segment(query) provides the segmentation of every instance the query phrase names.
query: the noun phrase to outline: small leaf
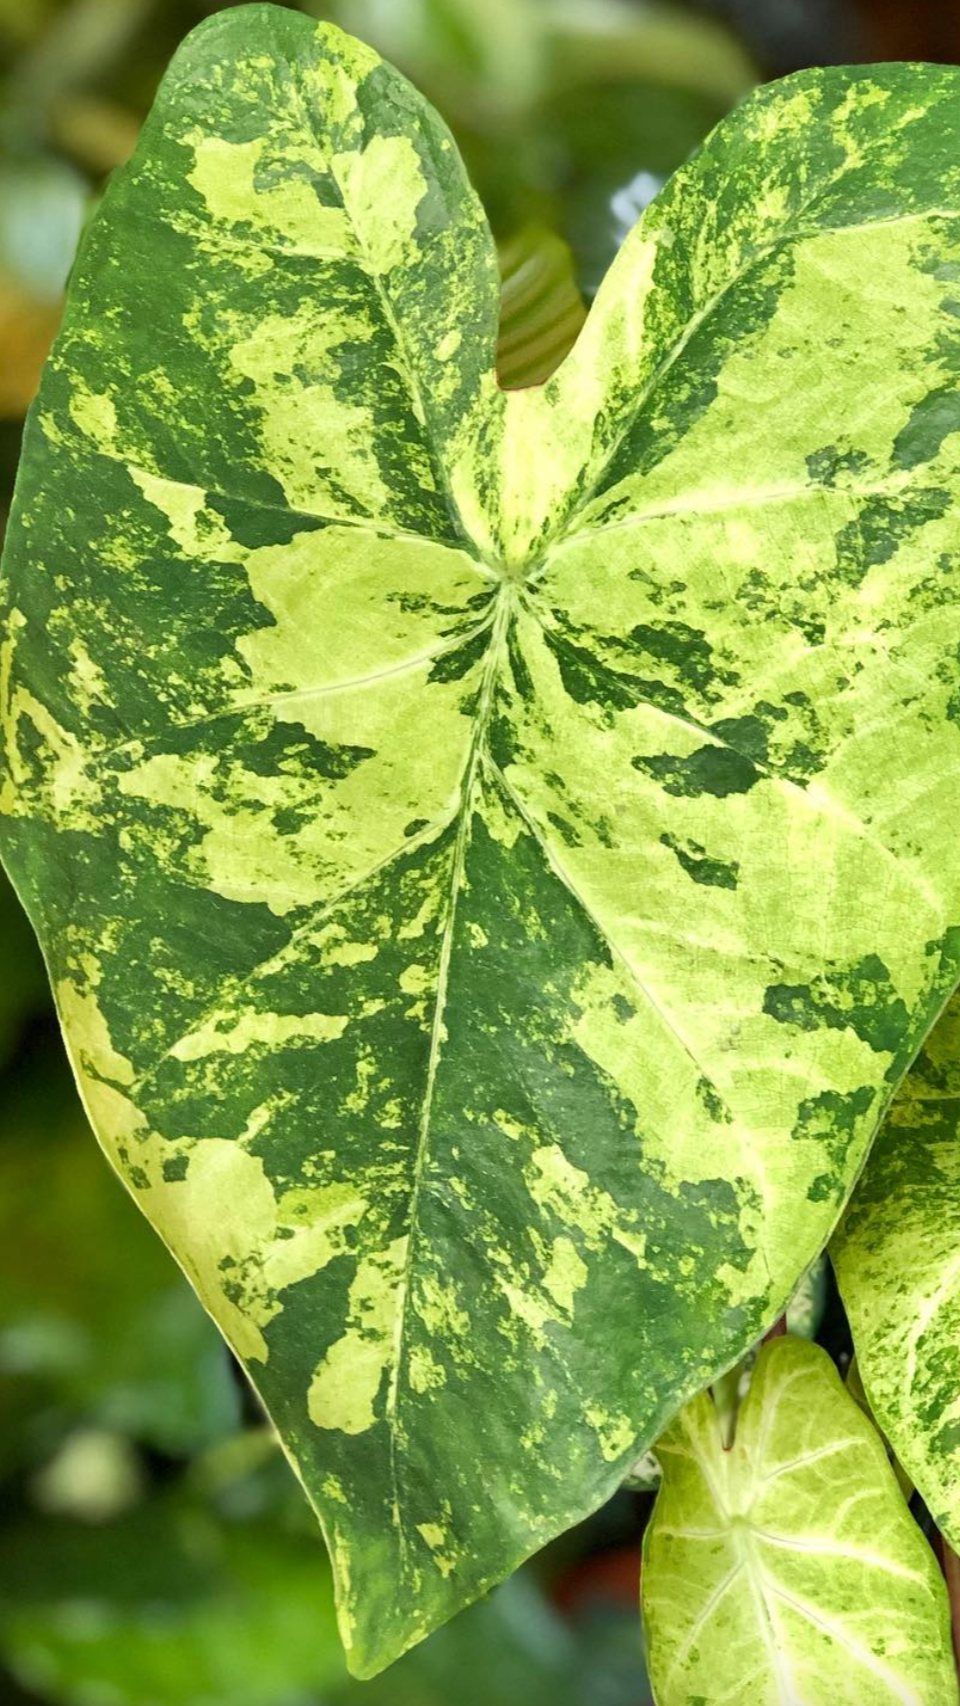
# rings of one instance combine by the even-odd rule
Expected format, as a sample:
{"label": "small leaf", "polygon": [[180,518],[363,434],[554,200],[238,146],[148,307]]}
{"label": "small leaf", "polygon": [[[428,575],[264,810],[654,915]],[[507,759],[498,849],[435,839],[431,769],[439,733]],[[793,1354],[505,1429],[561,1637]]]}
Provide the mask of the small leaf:
{"label": "small leaf", "polygon": [[644,1540],[643,1605],[650,1671],[658,1706],[785,1706],[952,1706],[958,1699],[946,1592],[932,1553],[905,1506],[879,1437],[846,1393],[827,1354],[809,1342],[787,1336],[765,1345],[740,1415],[733,1449],[724,1452],[713,1404],[706,1393],[687,1406],[658,1444],[664,1482]]}
{"label": "small leaf", "polygon": [[587,314],[575,279],[571,249],[559,236],[532,226],[499,247],[501,279],[500,320],[496,359],[499,382],[507,389],[538,385],[550,376],[573,346]]}
{"label": "small leaf", "polygon": [[858,1372],[871,1408],[899,1460],[925,1499],[934,1521],[955,1549],[960,1545],[960,998],[956,996],[935,1028],[895,1100],[830,1250],[854,1339]]}
{"label": "small leaf", "polygon": [[656,197],[620,253],[570,354],[546,385],[505,393],[495,378],[499,270],[490,231],[444,124],[372,50],[287,9],[222,10],[178,51],[131,163],[115,177],[81,245],[65,321],[29,424],[4,563],[2,851],[45,947],[74,1064],[98,1138],[254,1378],[329,1536],[350,1663],[372,1673],[606,1498],[680,1404],[764,1333],[833,1229],[889,1097],[960,974],[960,871],[949,853],[960,806],[957,632],[960,72],[931,66],[815,71],[755,94]]}

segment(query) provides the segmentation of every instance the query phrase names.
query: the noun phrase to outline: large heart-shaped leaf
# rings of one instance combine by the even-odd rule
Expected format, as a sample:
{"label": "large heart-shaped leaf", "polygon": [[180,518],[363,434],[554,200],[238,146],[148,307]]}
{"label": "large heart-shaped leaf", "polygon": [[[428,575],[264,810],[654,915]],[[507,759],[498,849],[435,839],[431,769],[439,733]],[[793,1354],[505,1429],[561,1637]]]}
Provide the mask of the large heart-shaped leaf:
{"label": "large heart-shaped leaf", "polygon": [[7,557],[2,697],[4,854],[45,945],[73,1058],[99,1138],[253,1375],[325,1525],[352,1665],[372,1671],[606,1496],[676,1408],[759,1335],[831,1230],[889,1094],[960,972],[960,874],[951,855],[960,802],[956,429],[960,427],[960,73],[917,67],[811,73],[752,98],[652,205],[617,260],[574,350],[545,387],[506,395],[496,387],[497,261],[446,129],[403,80],[358,43],[292,13],[260,7],[219,13],[179,51],[133,161],[116,179],[84,241],[59,342],[28,430]]}
{"label": "large heart-shaped leaf", "polygon": [[644,1539],[643,1604],[651,1676],[659,1706],[864,1706],[955,1706],[958,1698],[946,1591],[935,1560],[904,1502],[878,1434],[845,1391],[825,1351],[800,1339],[784,1338],[763,1347],[740,1417],[733,1449],[726,1452],[710,1395],[700,1395],[676,1420],[658,1446],[664,1483]]}
{"label": "large heart-shaped leaf", "polygon": [[852,1328],[860,1372],[873,1412],[930,1509],[937,1527],[960,1549],[960,999],[954,998],[904,1083],[883,1126],[830,1251]]}

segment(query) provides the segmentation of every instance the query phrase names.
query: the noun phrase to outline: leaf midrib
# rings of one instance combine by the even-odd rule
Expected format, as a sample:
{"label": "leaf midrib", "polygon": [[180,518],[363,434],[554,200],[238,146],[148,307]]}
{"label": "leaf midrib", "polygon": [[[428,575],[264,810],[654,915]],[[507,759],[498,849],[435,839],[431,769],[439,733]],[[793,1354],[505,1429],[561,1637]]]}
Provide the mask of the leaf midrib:
{"label": "leaf midrib", "polygon": [[416,1262],[416,1243],[419,1230],[420,1200],[429,1152],[432,1107],[444,1035],[444,1019],[458,908],[469,846],[477,779],[495,697],[498,674],[516,601],[515,584],[504,580],[498,592],[479,694],[473,732],[464,768],[458,807],[458,828],[452,856],[447,916],[441,941],[425,1081],[408,1212],[407,1242],[403,1272],[397,1289],[391,1366],[385,1406],[394,1512],[402,1560],[406,1560],[407,1550],[397,1449],[398,1422],[410,1287]]}
{"label": "leaf midrib", "polygon": [[732,1113],[706,1065],[697,1056],[653,991],[642,979],[638,970],[593,911],[500,767],[488,754],[487,762],[547,863],[601,939],[606,943],[614,957],[623,967],[631,982],[667,1031],[671,1034],[701,1076],[716,1092],[732,1117]]}

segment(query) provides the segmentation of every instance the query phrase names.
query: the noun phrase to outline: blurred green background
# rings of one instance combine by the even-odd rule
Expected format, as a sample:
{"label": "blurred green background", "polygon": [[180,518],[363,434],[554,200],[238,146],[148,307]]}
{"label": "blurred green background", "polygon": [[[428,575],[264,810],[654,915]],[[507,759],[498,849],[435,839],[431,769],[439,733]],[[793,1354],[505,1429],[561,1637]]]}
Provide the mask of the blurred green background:
{"label": "blurred green background", "polygon": [[[638,1542],[653,1494],[631,1489],[375,1683],[348,1681],[336,1641],[328,1570],[315,1526],[231,1358],[168,1258],[100,1157],[73,1092],[35,945],[2,876],[0,883],[0,1703],[37,1706],[436,1706],[647,1706],[637,1613]],[[960,62],[960,8],[911,0],[709,0],[692,7],[610,0],[317,0],[301,9],[338,22],[373,43],[423,87],[453,127],[500,244],[505,293],[499,368],[506,384],[535,382],[567,347],[618,244],[661,182],[754,82],[814,63],[920,57]],[[185,0],[0,0],[0,512],[9,505],[22,423],[53,331],[77,237],[107,174],[128,156],[165,64],[183,35],[214,7]]]}

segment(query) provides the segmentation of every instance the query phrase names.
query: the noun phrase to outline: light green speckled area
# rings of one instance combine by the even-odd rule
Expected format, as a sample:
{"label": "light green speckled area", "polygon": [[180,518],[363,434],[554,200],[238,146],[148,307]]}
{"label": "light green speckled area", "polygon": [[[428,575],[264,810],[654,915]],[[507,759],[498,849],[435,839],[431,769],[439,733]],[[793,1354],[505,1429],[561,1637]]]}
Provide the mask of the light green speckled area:
{"label": "light green speckled area", "polygon": [[85,1102],[102,1144],[249,1369],[322,1520],[336,1568],[341,1625],[354,1669],[373,1672],[606,1497],[679,1406],[757,1339],[832,1230],[890,1095],[960,973],[960,871],[949,857],[960,812],[960,473],[960,72],[898,67],[807,73],[753,96],[664,190],[624,247],[569,358],[541,389],[502,393],[495,382],[499,274],[490,233],[446,129],[408,84],[360,44],[292,12],[254,6],[218,13],[175,58],[132,163],[115,179],[82,244],[66,318],[29,424],[5,561],[0,826],[4,858],[42,940]]}
{"label": "light green speckled area", "polygon": [[876,1431],[844,1389],[826,1352],[809,1342],[786,1336],[762,1349],[730,1450],[724,1450],[716,1410],[706,1393],[682,1411],[656,1448],[664,1479],[643,1543],[643,1604],[650,1674],[658,1706],[859,1706],[956,1706],[958,1699],[947,1594],[933,1554],[908,1509]]}

